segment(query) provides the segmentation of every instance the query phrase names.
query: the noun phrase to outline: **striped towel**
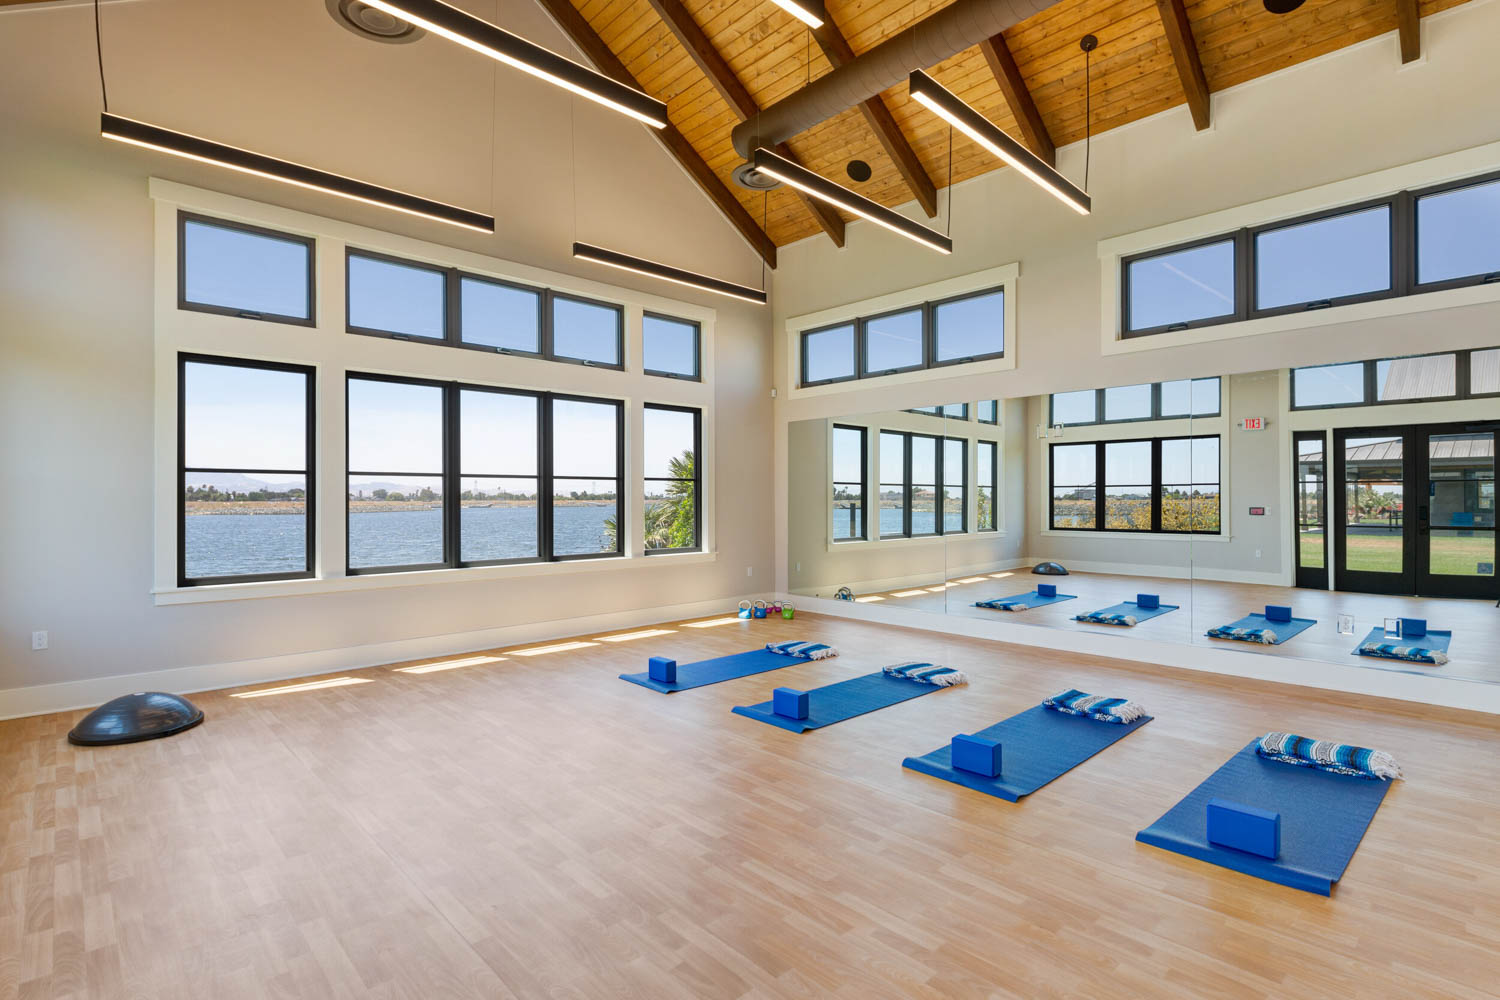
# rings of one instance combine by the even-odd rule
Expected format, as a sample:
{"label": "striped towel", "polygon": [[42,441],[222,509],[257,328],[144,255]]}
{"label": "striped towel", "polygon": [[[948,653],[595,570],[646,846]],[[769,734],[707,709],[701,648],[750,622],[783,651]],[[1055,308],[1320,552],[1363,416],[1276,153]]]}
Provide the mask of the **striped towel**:
{"label": "striped towel", "polygon": [[955,669],[925,662],[909,662],[883,667],[883,673],[890,676],[938,686],[952,686],[968,684],[966,675]]}
{"label": "striped towel", "polygon": [[1261,643],[1266,644],[1276,644],[1278,640],[1275,632],[1268,629],[1238,628],[1229,626],[1219,626],[1211,629],[1206,633],[1208,637]]}
{"label": "striped towel", "polygon": [[1265,759],[1346,775],[1382,780],[1403,777],[1400,766],[1389,753],[1330,741],[1319,741],[1287,733],[1273,732],[1261,737],[1256,752]]}
{"label": "striped towel", "polygon": [[837,649],[822,643],[791,640],[779,642],[767,643],[766,650],[770,652],[802,660],[817,660],[838,656]]}
{"label": "striped towel", "polygon": [[1362,644],[1357,651],[1362,655],[1442,665],[1449,661],[1448,654],[1444,651],[1415,646],[1402,646],[1389,643],[1380,643],[1371,641]]}
{"label": "striped towel", "polygon": [[974,606],[982,608],[1012,612],[1020,610],[1026,610],[1028,606],[1024,601],[1006,600],[977,601]]}
{"label": "striped towel", "polygon": [[1087,717],[1098,721],[1125,724],[1144,717],[1148,714],[1142,705],[1125,699],[1091,695],[1076,689],[1070,689],[1045,699],[1042,703],[1044,707],[1066,714]]}
{"label": "striped towel", "polygon": [[1137,621],[1136,616],[1120,613],[1105,614],[1101,612],[1091,612],[1091,613],[1075,615],[1073,620],[1082,622],[1129,627],[1136,625]]}

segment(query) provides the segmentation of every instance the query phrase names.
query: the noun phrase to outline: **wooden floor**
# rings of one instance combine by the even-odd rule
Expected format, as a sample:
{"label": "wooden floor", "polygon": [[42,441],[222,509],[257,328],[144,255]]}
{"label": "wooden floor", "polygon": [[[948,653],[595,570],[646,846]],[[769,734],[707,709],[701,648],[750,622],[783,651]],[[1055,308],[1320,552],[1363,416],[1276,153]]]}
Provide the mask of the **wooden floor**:
{"label": "wooden floor", "polygon": [[[172,739],[86,751],[64,742],[76,713],[0,723],[0,997],[264,998],[268,997],[837,998],[1494,998],[1500,977],[1499,720],[1483,716],[800,614],[796,622],[748,622],[561,651],[418,675],[380,667],[346,675],[369,682],[238,700],[225,691],[194,696],[208,722]],[[1131,838],[1251,738],[1274,728],[1390,748],[1405,766],[1332,899],[1279,887],[1135,843]],[[1151,725],[1017,805],[901,769],[900,760],[1015,713],[1066,686],[1137,698],[1158,716]],[[811,686],[919,656],[964,668],[973,682],[801,736],[730,714],[732,705],[763,699],[774,685]],[[836,643],[843,656],[665,697],[615,678],[658,653],[685,661],[800,636]]]}
{"label": "wooden floor", "polygon": [[[1043,577],[1021,569],[879,591],[856,590],[857,596],[882,606],[1068,629],[1078,629],[1173,642],[1221,645],[1261,654],[1325,660],[1337,663],[1500,683],[1500,612],[1494,601],[1401,597],[1222,582],[1076,572],[1064,577]],[[1383,625],[1385,617],[1424,617],[1432,628],[1454,631],[1449,663],[1439,667],[1350,655],[1372,628]],[[1263,610],[1267,604],[1290,605],[1295,616],[1316,619],[1318,624],[1283,644],[1272,646],[1207,639],[1206,630]],[[1158,593],[1163,603],[1180,605],[1180,610],[1143,622],[1128,630],[1113,626],[1088,625],[1072,621],[1072,616],[1130,600],[1139,592]],[[974,608],[974,602],[1026,592],[1040,582],[1055,583],[1060,593],[1077,595],[1078,599],[1013,613]],[[1355,617],[1355,634],[1339,634],[1336,619],[1343,613]],[[1120,655],[1130,656],[1128,644]]]}

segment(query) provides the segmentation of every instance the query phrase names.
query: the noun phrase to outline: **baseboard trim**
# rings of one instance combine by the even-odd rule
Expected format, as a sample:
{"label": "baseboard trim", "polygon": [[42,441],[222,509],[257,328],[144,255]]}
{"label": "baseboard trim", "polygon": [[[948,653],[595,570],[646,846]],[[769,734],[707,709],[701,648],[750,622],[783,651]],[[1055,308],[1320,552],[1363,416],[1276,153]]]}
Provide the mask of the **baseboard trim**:
{"label": "baseboard trim", "polygon": [[1132,564],[1079,560],[1068,560],[1063,564],[1069,569],[1076,572],[1172,579],[1195,580],[1275,586],[1292,586],[1293,582],[1283,573],[1259,572],[1198,566],[1175,566]]}
{"label": "baseboard trim", "polygon": [[360,669],[398,662],[467,653],[717,614],[733,614],[740,599],[769,599],[769,595],[754,595],[505,626],[495,628],[241,660],[0,690],[0,720],[89,709],[121,695],[146,690],[160,690],[184,694],[286,680],[339,671]]}
{"label": "baseboard trim", "polygon": [[[859,593],[865,593],[934,586],[952,578],[998,572],[1030,567],[1034,564],[1032,560],[1020,557],[1013,559],[989,562],[968,566],[947,567],[941,572],[920,573],[866,581],[858,581]],[[840,587],[849,585],[848,581],[827,584],[797,589],[819,594],[832,594]]]}
{"label": "baseboard trim", "polygon": [[1287,684],[1500,715],[1500,686],[1480,681],[1409,673],[1316,660],[1251,653],[1218,646],[1180,644],[1131,636],[1059,629],[818,598],[799,597],[798,610],[929,631],[1161,665]]}

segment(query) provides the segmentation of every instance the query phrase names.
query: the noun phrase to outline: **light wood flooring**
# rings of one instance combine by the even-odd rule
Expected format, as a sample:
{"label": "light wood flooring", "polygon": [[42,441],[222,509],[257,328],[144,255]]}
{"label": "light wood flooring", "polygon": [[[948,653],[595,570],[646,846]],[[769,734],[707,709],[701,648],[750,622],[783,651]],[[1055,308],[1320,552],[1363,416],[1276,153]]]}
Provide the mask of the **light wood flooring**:
{"label": "light wood flooring", "polygon": [[[801,614],[796,621],[747,622],[612,643],[415,675],[383,667],[340,674],[369,682],[245,699],[223,692],[194,695],[208,721],[174,738],[98,750],[71,747],[64,735],[81,713],[0,722],[0,997],[313,998],[971,998],[1494,998],[1500,977],[1500,719],[1471,714]],[[1300,893],[1135,843],[1132,837],[1254,736],[1278,728],[1390,749],[1405,766],[1332,899]],[[901,769],[901,760],[1024,709],[1065,686],[1137,698],[1158,716],[1149,726],[1016,805]],[[729,714],[732,705],[764,699],[774,685],[813,686],[919,656],[964,668],[973,682],[801,736]],[[687,661],[802,636],[837,644],[843,656],[665,697],[615,678],[659,653]]]}

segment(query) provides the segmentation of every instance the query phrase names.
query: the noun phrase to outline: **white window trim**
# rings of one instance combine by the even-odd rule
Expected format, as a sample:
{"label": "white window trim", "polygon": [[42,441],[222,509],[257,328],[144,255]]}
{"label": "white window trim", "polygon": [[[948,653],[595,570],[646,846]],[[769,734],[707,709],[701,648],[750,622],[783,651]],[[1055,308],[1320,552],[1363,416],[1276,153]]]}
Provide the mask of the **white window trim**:
{"label": "white window trim", "polygon": [[[787,319],[784,329],[786,367],[784,375],[789,400],[812,398],[874,387],[921,383],[960,376],[979,375],[1014,370],[1017,366],[1019,338],[1016,321],[1020,264],[1012,263]],[[801,386],[801,334],[808,330],[850,322],[858,318],[890,312],[936,300],[956,297],[998,287],[1004,288],[1005,355],[1000,358],[806,387]]]}
{"label": "white window trim", "polygon": [[1307,329],[1500,301],[1500,285],[1478,285],[1396,297],[1307,312],[1276,315],[1133,338],[1124,338],[1121,310],[1122,258],[1200,239],[1377,199],[1400,192],[1494,172],[1500,165],[1500,141],[1103,240],[1097,243],[1101,280],[1100,349],[1105,356],[1118,355],[1220,341],[1300,329]]}
{"label": "white window trim", "polygon": [[[717,562],[715,511],[715,435],[714,364],[716,310],[152,177],[149,188],[155,212],[154,337],[155,364],[153,597],[157,605],[192,603],[620,570]],[[345,576],[345,535],[345,376],[349,371],[433,379],[496,387],[559,392],[624,401],[626,554],[617,558]],[[314,576],[308,579],[179,587],[177,583],[177,381],[179,353],[302,364],[316,370],[316,463],[310,474],[316,490]],[[624,308],[624,371],[345,333],[344,254],[349,246],[619,304]],[[179,209],[315,238],[315,325],[297,326],[177,308],[177,217]],[[645,555],[640,509],[644,470],[643,431],[645,402],[698,408],[702,413],[701,552]],[[646,375],[642,363],[642,318],[647,311],[699,322],[701,382]]]}

